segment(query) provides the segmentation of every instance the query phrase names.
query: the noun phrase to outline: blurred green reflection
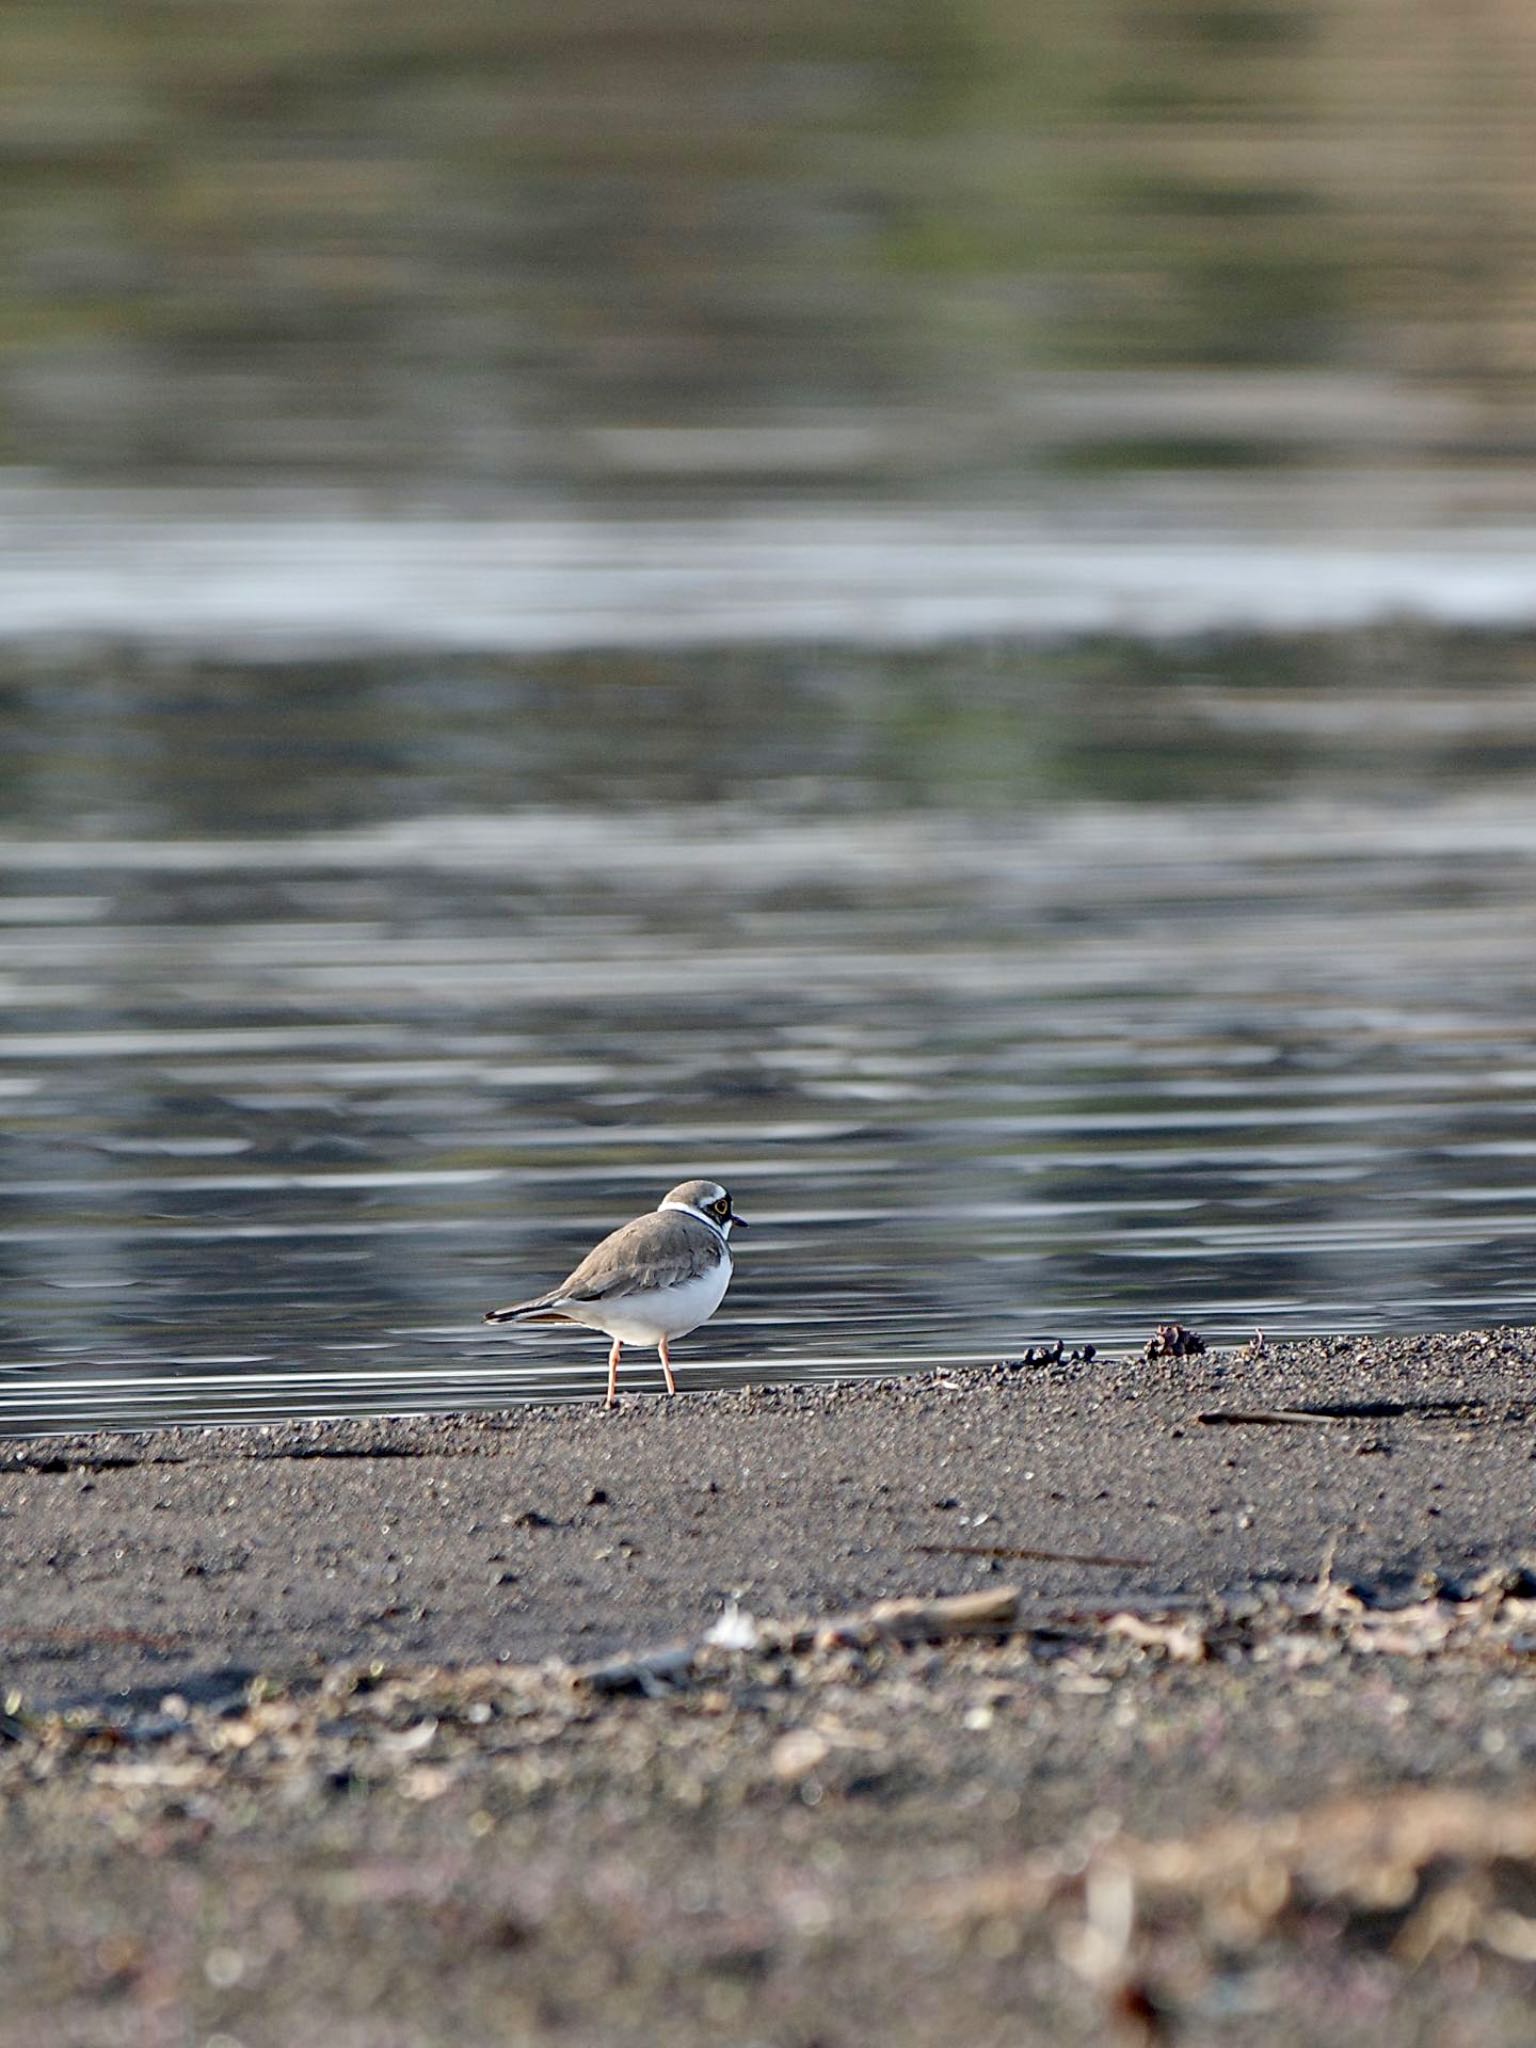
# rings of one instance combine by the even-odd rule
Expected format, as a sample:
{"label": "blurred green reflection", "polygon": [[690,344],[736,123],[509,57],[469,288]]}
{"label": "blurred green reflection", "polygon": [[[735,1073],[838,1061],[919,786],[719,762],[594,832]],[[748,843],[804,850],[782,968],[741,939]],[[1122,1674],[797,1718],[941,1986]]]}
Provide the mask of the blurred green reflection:
{"label": "blurred green reflection", "polygon": [[1457,461],[1497,469],[1530,449],[1533,342],[1526,289],[1536,18],[1523,9],[1427,10],[1396,0],[1217,5],[1090,0],[1073,7],[991,0],[864,0],[832,9],[681,0],[349,5],[333,0],[121,0],[109,10],[34,0],[0,17],[0,460],[90,476],[317,475],[457,487],[950,486],[1067,470]]}

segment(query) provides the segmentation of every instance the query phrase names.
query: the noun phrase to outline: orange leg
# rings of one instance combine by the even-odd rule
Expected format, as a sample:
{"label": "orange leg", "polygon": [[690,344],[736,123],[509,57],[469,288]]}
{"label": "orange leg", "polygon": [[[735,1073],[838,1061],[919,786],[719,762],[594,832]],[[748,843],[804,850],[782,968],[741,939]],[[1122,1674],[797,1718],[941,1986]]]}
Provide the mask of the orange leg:
{"label": "orange leg", "polygon": [[675,1395],[677,1390],[670,1360],[668,1339],[662,1338],[657,1345],[665,1379],[666,1389],[669,1394]]}
{"label": "orange leg", "polygon": [[616,1337],[612,1344],[609,1359],[609,1373],[605,1408],[612,1409],[618,1407],[617,1386],[618,1369],[622,1350],[622,1343]]}

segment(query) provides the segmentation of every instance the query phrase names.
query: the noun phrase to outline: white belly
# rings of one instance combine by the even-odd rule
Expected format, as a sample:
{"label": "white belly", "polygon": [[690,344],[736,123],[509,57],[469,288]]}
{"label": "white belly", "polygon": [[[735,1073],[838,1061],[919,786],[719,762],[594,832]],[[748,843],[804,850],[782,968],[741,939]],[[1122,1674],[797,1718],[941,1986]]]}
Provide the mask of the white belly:
{"label": "white belly", "polygon": [[719,1307],[730,1281],[733,1266],[728,1253],[717,1265],[695,1279],[649,1294],[627,1296],[608,1302],[561,1302],[560,1311],[572,1320],[628,1343],[651,1345],[686,1334],[707,1320]]}

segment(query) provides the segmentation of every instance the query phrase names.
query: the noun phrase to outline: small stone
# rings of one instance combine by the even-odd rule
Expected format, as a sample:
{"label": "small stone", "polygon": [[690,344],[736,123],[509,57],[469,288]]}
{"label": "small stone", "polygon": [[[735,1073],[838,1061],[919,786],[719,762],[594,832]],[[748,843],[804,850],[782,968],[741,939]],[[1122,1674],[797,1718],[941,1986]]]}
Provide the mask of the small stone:
{"label": "small stone", "polygon": [[770,1767],[776,1779],[783,1784],[798,1784],[824,1763],[830,1753],[829,1745],[824,1738],[813,1730],[802,1728],[788,1732],[776,1742],[770,1757]]}

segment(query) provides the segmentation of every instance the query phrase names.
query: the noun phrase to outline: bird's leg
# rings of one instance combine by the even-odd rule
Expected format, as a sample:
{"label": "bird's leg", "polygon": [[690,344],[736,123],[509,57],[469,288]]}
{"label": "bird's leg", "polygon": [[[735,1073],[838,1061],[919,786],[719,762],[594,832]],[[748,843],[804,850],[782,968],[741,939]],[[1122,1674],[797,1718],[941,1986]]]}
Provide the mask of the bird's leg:
{"label": "bird's leg", "polygon": [[609,1372],[605,1408],[612,1409],[618,1407],[617,1386],[618,1369],[622,1350],[621,1340],[614,1338],[609,1357]]}
{"label": "bird's leg", "polygon": [[675,1395],[677,1390],[670,1360],[668,1340],[664,1337],[658,1341],[658,1349],[668,1394]]}

